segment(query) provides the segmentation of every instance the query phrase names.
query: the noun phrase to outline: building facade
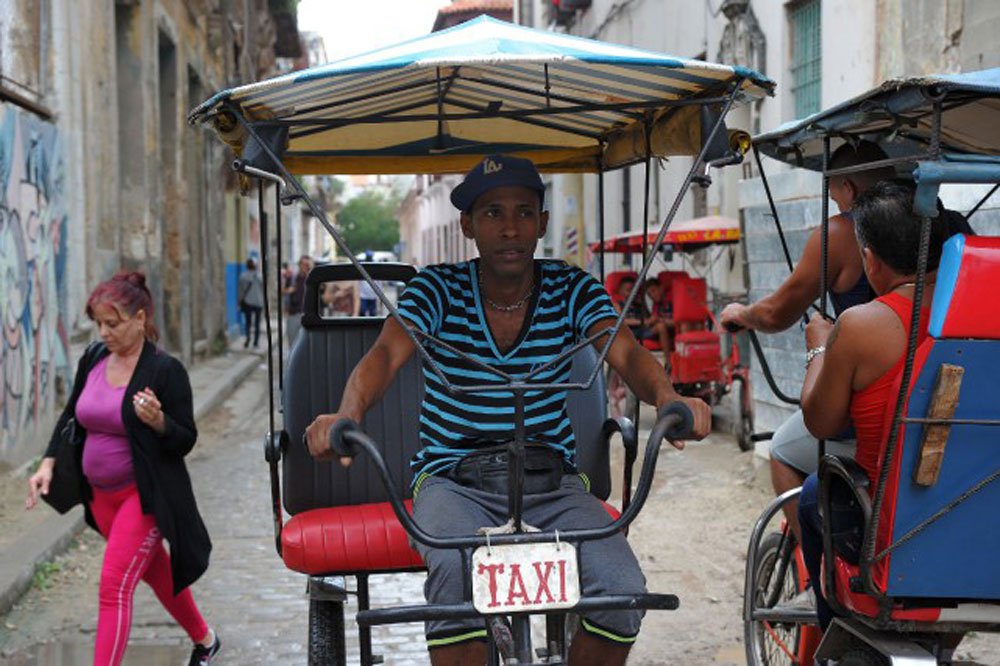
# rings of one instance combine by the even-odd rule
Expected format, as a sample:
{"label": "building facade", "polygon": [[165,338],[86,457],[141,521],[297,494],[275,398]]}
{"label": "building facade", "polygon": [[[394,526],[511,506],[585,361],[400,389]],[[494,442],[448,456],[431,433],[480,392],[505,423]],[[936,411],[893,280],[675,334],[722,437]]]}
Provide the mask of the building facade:
{"label": "building facade", "polygon": [[217,298],[226,283],[228,259],[253,241],[246,204],[239,198],[225,149],[185,122],[187,111],[219,88],[265,76],[274,69],[276,32],[265,0],[120,0],[98,3],[69,0],[9,0],[0,19],[0,259],[0,320],[4,326],[0,354],[0,463],[14,466],[40,453],[67,394],[81,346],[96,336],[83,311],[89,290],[121,268],[145,270],[154,297],[162,344],[187,362],[223,342],[227,323],[225,300]]}
{"label": "building facade", "polygon": [[[727,125],[759,133],[848,99],[890,78],[932,73],[968,71],[1000,66],[1000,49],[990,36],[1000,30],[1000,4],[984,0],[723,0],[696,3],[673,0],[515,0],[515,22],[688,57],[749,66],[777,81],[776,96],[731,113]],[[708,274],[717,291],[716,308],[739,291],[754,301],[772,292],[789,275],[759,177],[750,161],[739,168],[730,168],[716,175],[711,189],[701,194],[694,187],[681,203],[677,220],[708,213],[740,218],[744,232],[744,252],[722,267],[714,266]],[[800,255],[808,234],[821,222],[820,176],[764,159],[793,260]],[[605,175],[605,227],[608,234],[641,228],[643,174],[640,166]],[[596,176],[554,177],[551,204],[554,225],[573,218],[572,209],[582,200],[582,232],[587,242],[595,240],[597,211]],[[803,377],[804,336],[798,326],[779,335],[760,336],[767,359],[783,392],[798,395]],[[650,228],[661,222],[690,160],[674,158],[653,172]],[[774,430],[792,411],[772,395],[755,361],[751,359],[757,430]],[[966,212],[990,189],[985,187],[945,186],[941,196],[947,206]],[[1000,197],[993,198],[971,220],[979,234],[1000,232]],[[568,238],[564,229],[557,236]]]}

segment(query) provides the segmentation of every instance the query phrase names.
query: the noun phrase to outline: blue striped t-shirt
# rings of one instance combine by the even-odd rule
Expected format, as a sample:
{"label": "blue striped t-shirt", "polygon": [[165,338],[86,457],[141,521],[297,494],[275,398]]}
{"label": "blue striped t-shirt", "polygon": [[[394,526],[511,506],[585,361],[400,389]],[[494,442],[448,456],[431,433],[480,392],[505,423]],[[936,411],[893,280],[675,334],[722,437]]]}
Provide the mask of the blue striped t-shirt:
{"label": "blue striped t-shirt", "polygon": [[[543,260],[535,261],[535,288],[520,336],[506,353],[500,353],[487,326],[478,285],[478,260],[452,264],[442,264],[426,268],[409,283],[397,302],[400,314],[420,330],[435,337],[481,362],[518,378],[549,361],[580,339],[596,321],[617,316],[608,296],[598,281],[583,271],[559,261]],[[425,394],[420,415],[422,448],[411,462],[416,480],[423,474],[438,474],[451,468],[460,458],[480,448],[514,438],[513,392],[500,390],[483,393],[450,394],[436,374],[424,364]],[[566,390],[527,391],[525,401],[526,434],[529,441],[546,444],[560,451],[568,463],[574,466],[574,438],[566,407]],[[481,368],[439,345],[431,344],[426,347],[452,385],[503,385],[505,380]],[[569,381],[571,357],[534,376],[531,383],[563,383]]]}

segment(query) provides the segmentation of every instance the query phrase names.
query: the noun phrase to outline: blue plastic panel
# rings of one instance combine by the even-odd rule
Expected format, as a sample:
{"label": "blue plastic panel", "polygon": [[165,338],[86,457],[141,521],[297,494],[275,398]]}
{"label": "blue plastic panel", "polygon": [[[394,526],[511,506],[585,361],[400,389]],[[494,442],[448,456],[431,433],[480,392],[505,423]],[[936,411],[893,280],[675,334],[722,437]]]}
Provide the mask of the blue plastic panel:
{"label": "blue plastic panel", "polygon": [[957,234],[945,242],[940,263],[933,297],[929,333],[934,338],[940,337],[944,323],[958,277],[960,269],[962,255],[965,243],[965,235]]}
{"label": "blue plastic panel", "polygon": [[[996,480],[897,548],[891,555],[888,595],[896,597],[922,597],[1000,600],[1000,480]],[[893,539],[897,540],[926,519],[1000,468],[1000,426],[953,425],[951,429],[938,482],[930,487],[918,486],[912,482],[918,456],[923,425],[911,424],[906,427]],[[1000,419],[1000,341],[964,340],[937,340],[921,372],[911,397],[908,413],[911,417],[925,417],[939,365],[945,362],[965,368],[955,419]]]}

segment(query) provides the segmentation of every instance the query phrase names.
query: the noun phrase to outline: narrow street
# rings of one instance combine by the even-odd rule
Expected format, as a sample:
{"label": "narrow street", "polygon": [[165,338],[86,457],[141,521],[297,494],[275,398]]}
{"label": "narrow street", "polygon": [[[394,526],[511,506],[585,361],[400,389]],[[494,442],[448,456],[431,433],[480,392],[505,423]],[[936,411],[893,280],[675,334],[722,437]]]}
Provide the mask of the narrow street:
{"label": "narrow street", "polygon": [[[680,664],[743,664],[741,605],[743,565],[747,535],[754,519],[767,500],[766,469],[750,453],[740,453],[731,437],[716,434],[704,443],[690,444],[683,453],[665,449],[657,479],[646,508],[629,536],[645,569],[651,590],[678,594],[680,610],[649,614],[630,662],[637,665]],[[260,444],[267,425],[266,375],[262,366],[218,409],[201,423],[199,444],[189,461],[200,504],[215,543],[211,568],[193,589],[209,623],[218,628],[224,645],[217,664],[302,664],[306,663],[307,602],[304,577],[286,570],[274,552],[267,471]],[[0,623],[0,661],[14,665],[66,666],[89,663],[95,624],[100,560],[103,548],[97,535],[87,530],[68,553],[38,575],[35,586]],[[144,585],[139,589],[127,665],[177,664],[186,659],[190,647],[184,634],[167,616]],[[401,625],[375,629],[376,653],[384,654],[387,665],[427,664],[420,625]],[[414,603],[421,599],[421,574],[374,577],[372,584],[373,604]],[[350,640],[349,663],[358,663],[354,639]]]}

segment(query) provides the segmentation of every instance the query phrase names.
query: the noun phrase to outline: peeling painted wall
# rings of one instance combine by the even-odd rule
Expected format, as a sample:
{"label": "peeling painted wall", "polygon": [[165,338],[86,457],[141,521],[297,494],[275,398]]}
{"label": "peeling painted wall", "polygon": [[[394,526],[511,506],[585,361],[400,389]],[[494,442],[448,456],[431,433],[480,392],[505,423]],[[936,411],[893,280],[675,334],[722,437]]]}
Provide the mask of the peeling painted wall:
{"label": "peeling painted wall", "polygon": [[[226,226],[247,229],[246,207],[229,205],[238,196],[227,150],[202,129],[187,126],[186,112],[216,89],[269,76],[274,65],[273,34],[267,0],[143,0],[139,2],[81,2],[74,0],[8,0],[0,3],[0,86],[13,102],[0,104],[0,415],[0,467],[17,466],[41,454],[69,390],[75,364],[85,344],[97,336],[83,313],[86,297],[95,285],[123,267],[145,270],[154,296],[164,346],[189,364],[218,348],[226,332]],[[169,42],[173,61],[166,63],[160,48]]]}
{"label": "peeling painted wall", "polygon": [[65,391],[70,378],[68,329],[66,322],[67,211],[64,202],[64,168],[57,127],[15,107],[0,103],[0,324],[2,328],[0,359],[3,380],[0,386],[0,457],[9,458],[13,448],[44,437],[48,432],[40,432],[51,417],[57,395]]}

